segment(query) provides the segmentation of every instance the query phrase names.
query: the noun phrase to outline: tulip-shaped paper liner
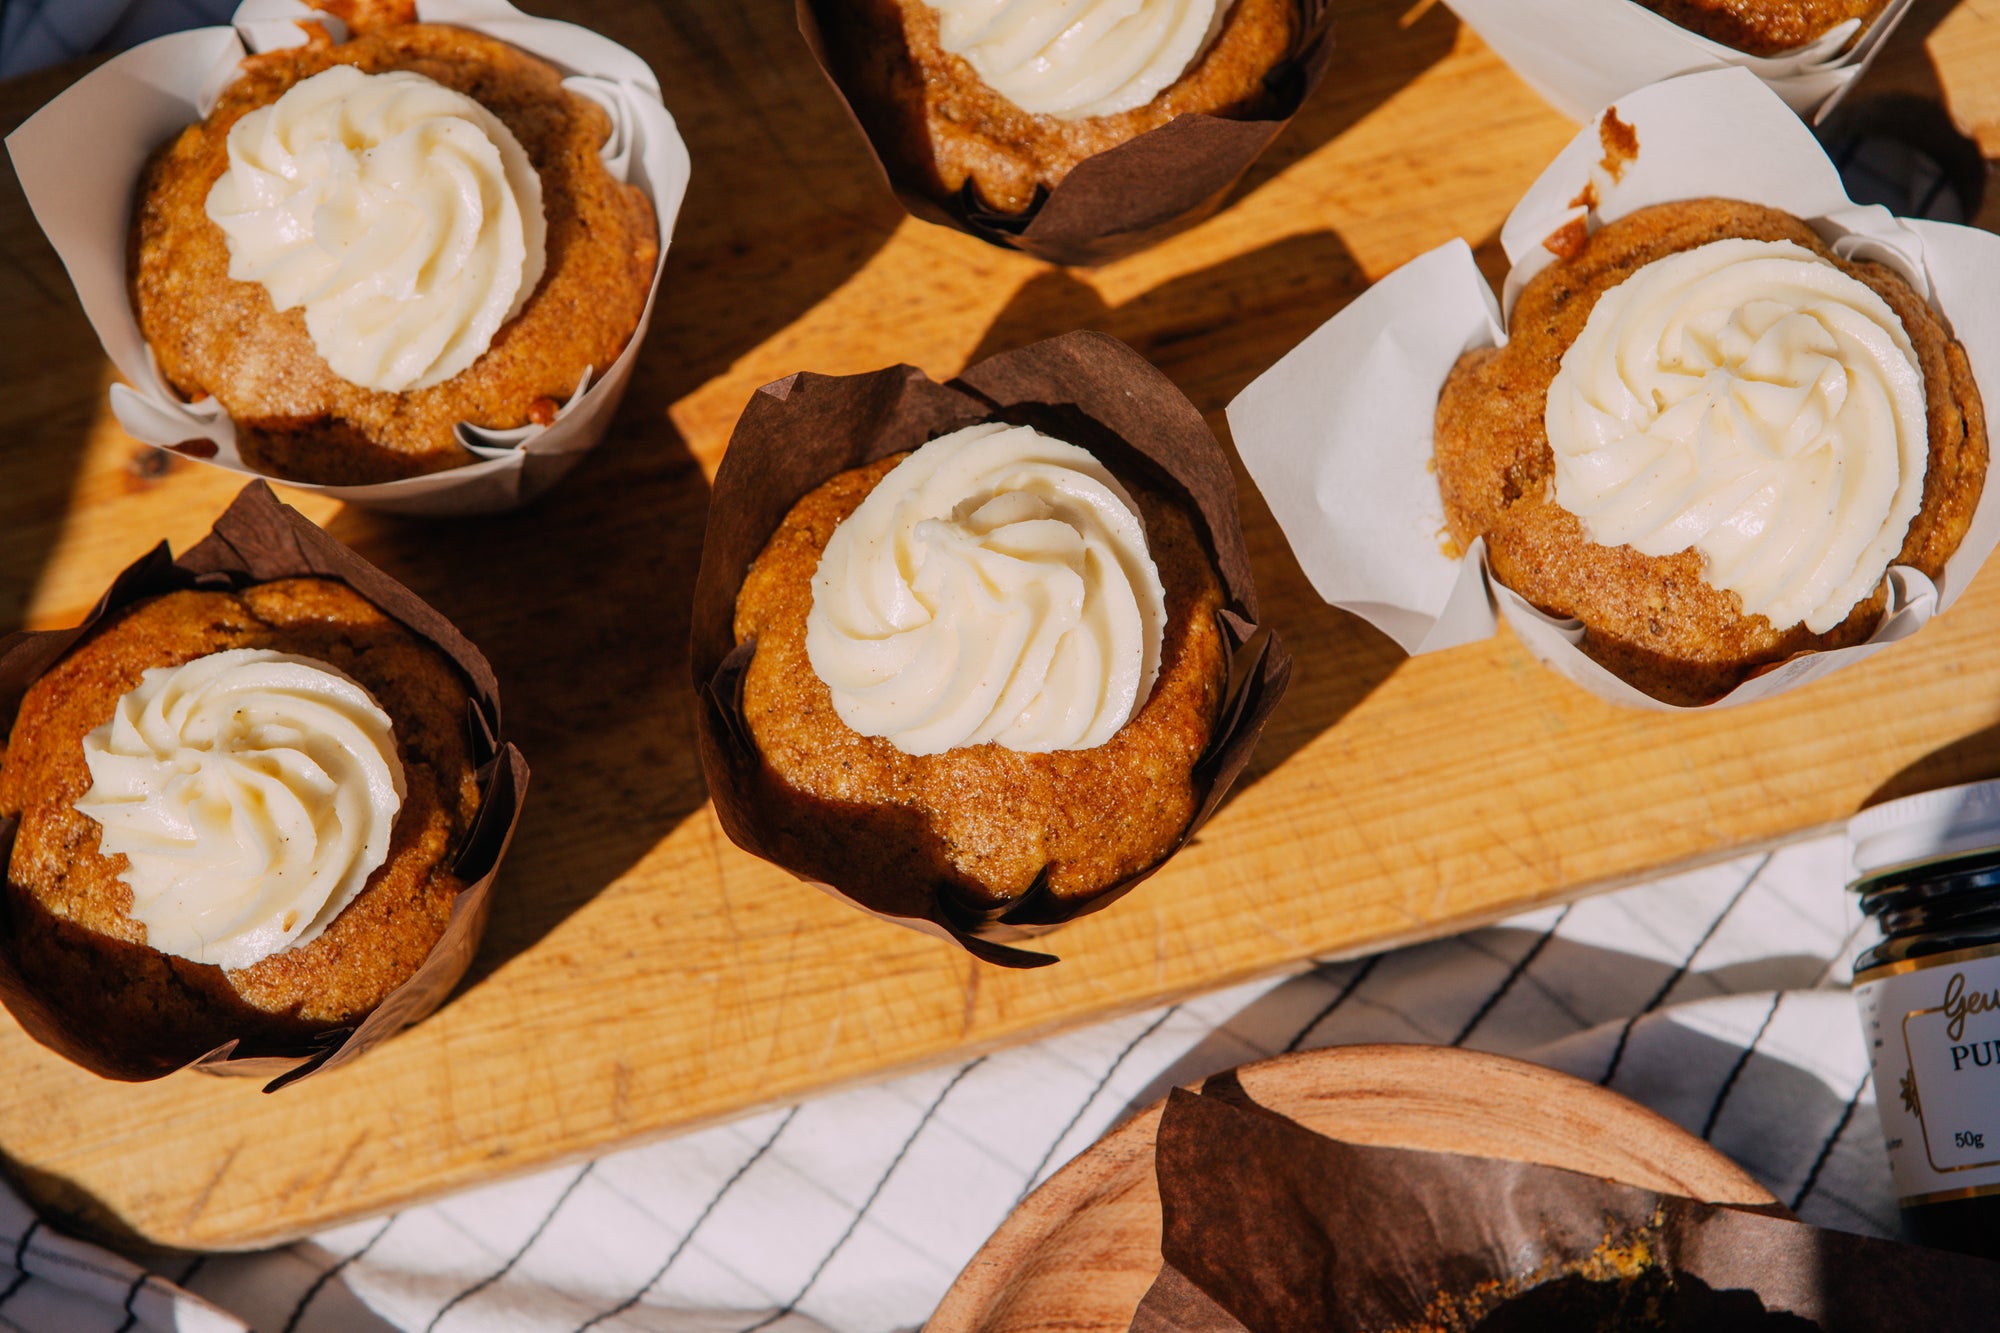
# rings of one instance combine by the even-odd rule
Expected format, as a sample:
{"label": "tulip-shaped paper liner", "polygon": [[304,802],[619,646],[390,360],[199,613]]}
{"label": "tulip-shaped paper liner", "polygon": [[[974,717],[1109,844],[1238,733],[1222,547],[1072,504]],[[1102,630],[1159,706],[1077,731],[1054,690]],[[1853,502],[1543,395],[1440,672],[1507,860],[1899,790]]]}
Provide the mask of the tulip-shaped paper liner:
{"label": "tulip-shaped paper liner", "polygon": [[1299,0],[1302,32],[1293,52],[1264,77],[1274,109],[1269,117],[1247,120],[1189,112],[1080,163],[1020,214],[1002,213],[986,207],[970,184],[945,200],[871,128],[878,118],[860,81],[849,72],[825,34],[842,21],[830,0],[796,0],[799,29],[822,69],[849,110],[895,195],[912,215],[1057,264],[1094,266],[1134,253],[1214,213],[1238,179],[1286,126],[1326,72],[1333,50],[1332,7],[1328,0]]}
{"label": "tulip-shaped paper liner", "polygon": [[[467,723],[481,801],[451,866],[465,886],[454,900],[446,930],[417,971],[356,1026],[328,1031],[296,1049],[244,1049],[233,1039],[191,1062],[205,1072],[273,1078],[269,1092],[348,1061],[438,1009],[466,972],[485,928],[494,878],[514,833],[530,774],[524,757],[502,738],[497,680],[484,656],[439,612],[276,498],[268,485],[256,481],[243,490],[204,540],[175,560],[164,542],[122,572],[79,627],[56,631],[22,631],[0,640],[0,726],[10,730],[25,691],[109,615],[144,600],[182,589],[229,590],[298,576],[338,579],[447,657],[463,673],[472,695]],[[85,1030],[20,974],[6,912],[0,910],[0,1000],[36,1041],[103,1077],[140,1082],[172,1073],[172,1065],[133,1057],[118,1050],[114,1035]],[[16,821],[0,819],[0,868],[10,861]]]}
{"label": "tulip-shaped paper liner", "polygon": [[1792,50],[1768,56],[1751,56],[1684,28],[1631,0],[1447,0],[1448,5],[1524,80],[1563,114],[1582,121],[1598,109],[1657,81],[1691,73],[1740,66],[1758,77],[1800,115],[1823,121],[1867,67],[1911,5],[1911,0],[1892,0],[1870,20],[1843,20],[1818,38]]}
{"label": "tulip-shaped paper liner", "polygon": [[[1135,1333],[1385,1333],[1406,1329],[1519,1330],[1619,1327],[1866,1333],[1891,1328],[1985,1327],[2000,1296],[2000,1264],[1812,1226],[1764,1211],[1717,1206],[1528,1162],[1344,1142],[1323,1137],[1255,1103],[1231,1073],[1209,1079],[1200,1094],[1172,1089],[1154,1143],[1166,1264],[1130,1326]],[[1655,1315],[1647,1322],[1614,1321],[1613,1310]]]}
{"label": "tulip-shaped paper liner", "polygon": [[[1459,559],[1442,551],[1445,513],[1432,466],[1436,405],[1447,376],[1463,352],[1505,343],[1505,316],[1525,283],[1557,257],[1546,244],[1655,204],[1704,197],[1736,199],[1784,210],[1806,221],[1843,256],[1887,263],[1924,296],[1964,347],[1982,393],[2000,402],[2000,237],[1971,228],[1894,217],[1881,207],[1852,204],[1832,163],[1803,124],[1753,76],[1735,68],[1671,80],[1636,93],[1605,113],[1635,132],[1638,149],[1613,178],[1598,123],[1586,127],[1544,172],[1510,216],[1500,237],[1512,265],[1503,301],[1496,300],[1462,239],[1424,254],[1377,283],[1246,388],[1226,412],[1237,447],[1319,595],[1375,624],[1415,655],[1491,637],[1501,615],[1540,660],[1603,699],[1639,708],[1676,709],[1634,688],[1581,651],[1582,624],[1547,615],[1489,575],[1481,541]],[[2000,539],[2000,487],[1988,482],[1968,531],[1937,581],[1902,565],[1888,570],[1889,606],[1871,638],[1855,647],[1801,654],[1749,678],[1707,709],[1765,699],[1873,655],[1916,631],[1957,599]]]}
{"label": "tulip-shaped paper liner", "polygon": [[[233,424],[214,399],[188,403],[162,381],[132,307],[126,269],[134,197],[143,168],[158,146],[206,115],[247,54],[300,44],[308,21],[340,33],[338,21],[298,0],[243,0],[230,27],[201,28],[161,37],[117,56],[78,81],[7,138],[9,153],[35,216],[63,261],[93,328],[126,383],[112,385],[109,402],[122,427],[135,438],[249,476],[261,475],[241,459]],[[387,482],[348,486],[285,482],[297,489],[376,509],[415,514],[486,514],[516,508],[556,483],[605,434],[624,391],[645,335],[690,168],[688,154],[648,64],[627,49],[582,27],[525,15],[504,0],[418,0],[418,21],[456,24],[517,46],[565,70],[564,87],[604,107],[614,127],[600,153],[613,176],[645,189],[656,213],[659,252],[645,309],[622,353],[608,366],[591,368],[551,422],[498,431],[460,423],[456,434],[472,460],[463,466]]]}
{"label": "tulip-shaped paper liner", "polygon": [[[840,378],[801,372],[757,391],[737,425],[715,479],[693,614],[693,673],[703,768],[721,825],[738,845],[878,916],[955,941],[985,961],[1017,966],[1043,965],[1055,959],[1010,946],[1118,899],[1172,856],[1212,814],[1241,770],[1290,676],[1290,660],[1274,633],[1257,625],[1258,608],[1228,458],[1192,404],[1156,369],[1119,341],[1097,333],[1073,333],[984,360],[942,386],[908,365]],[[1038,882],[1029,892],[997,909],[973,903],[932,882],[825,884],[772,851],[756,789],[763,762],[740,710],[740,690],[756,641],[735,644],[734,604],[745,573],[796,501],[833,476],[989,418],[1026,423],[1093,450],[1108,444],[1170,482],[1188,501],[1223,585],[1221,628],[1232,657],[1219,717],[1195,774],[1206,787],[1192,823],[1154,865],[1083,898],[1058,898]]]}

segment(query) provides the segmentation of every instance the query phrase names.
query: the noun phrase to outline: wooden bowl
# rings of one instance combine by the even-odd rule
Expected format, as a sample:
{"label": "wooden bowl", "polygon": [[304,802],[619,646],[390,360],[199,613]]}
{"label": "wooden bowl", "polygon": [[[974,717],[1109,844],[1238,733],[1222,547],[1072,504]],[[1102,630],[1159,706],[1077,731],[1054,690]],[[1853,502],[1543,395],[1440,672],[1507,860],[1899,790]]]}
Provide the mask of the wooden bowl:
{"label": "wooden bowl", "polygon": [[[1771,1207],[1773,1197],[1731,1160],[1690,1133],[1622,1096],[1568,1075],[1510,1058],[1450,1048],[1413,1045],[1357,1045],[1296,1053],[1241,1067],[1236,1074],[1253,1100],[1317,1132],[1357,1143],[1479,1155],[1562,1167],[1653,1190],[1720,1203]],[[1016,1208],[961,1273],[926,1327],[928,1333],[1014,1333],[1061,1329],[1068,1333],[1124,1331],[1160,1268],[1161,1217],[1152,1150],[1164,1102],[1138,1113],[1061,1169]]]}

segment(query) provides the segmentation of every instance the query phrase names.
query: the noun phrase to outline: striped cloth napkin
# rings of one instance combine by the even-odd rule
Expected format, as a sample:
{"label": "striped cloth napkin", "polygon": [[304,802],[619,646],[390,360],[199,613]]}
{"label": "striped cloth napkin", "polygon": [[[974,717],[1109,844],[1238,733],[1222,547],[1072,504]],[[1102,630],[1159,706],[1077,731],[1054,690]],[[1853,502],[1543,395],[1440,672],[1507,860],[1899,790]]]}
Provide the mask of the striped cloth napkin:
{"label": "striped cloth napkin", "polygon": [[254,1328],[269,1333],[645,1330],[884,1333],[920,1326],[964,1263],[1025,1193],[1109,1128],[1174,1085],[1288,1050],[1373,1040],[1439,1043],[1520,1056],[1605,1084],[1659,1111],[1729,1154],[1809,1222],[1875,1234],[1892,1233],[1897,1218],[1848,980],[1861,926],[1844,892],[1845,844],[1827,837],[1528,915],[1459,937],[1235,988],[964,1063],[854,1090],[338,1229],[274,1253],[152,1260],[158,1277],[36,1225],[16,1200],[0,1198],[0,1329],[45,1333]]}

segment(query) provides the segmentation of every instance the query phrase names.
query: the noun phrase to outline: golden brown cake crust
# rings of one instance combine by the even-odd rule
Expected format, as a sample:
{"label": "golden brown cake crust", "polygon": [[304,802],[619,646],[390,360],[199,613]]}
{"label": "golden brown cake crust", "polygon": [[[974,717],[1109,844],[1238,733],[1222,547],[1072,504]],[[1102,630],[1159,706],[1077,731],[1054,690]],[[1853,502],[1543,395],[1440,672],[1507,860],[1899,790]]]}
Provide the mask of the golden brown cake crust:
{"label": "golden brown cake crust", "polygon": [[[476,460],[454,438],[459,421],[501,430],[550,419],[590,366],[601,375],[623,350],[642,314],[658,253],[656,220],[644,191],[613,179],[598,156],[611,124],[602,108],[562,88],[556,68],[503,43],[463,29],[421,24],[380,27],[339,46],[323,41],[251,57],[205,121],[187,128],[156,153],[143,178],[133,231],[132,300],[166,381],[190,399],[213,395],[235,421],[244,461],[281,478],[332,484],[364,484],[460,466]],[[208,192],[227,168],[227,130],[245,113],[273,102],[293,85],[336,64],[350,64],[370,73],[410,69],[480,101],[513,131],[541,176],[546,227],[546,271],[533,296],[475,363],[442,384],[403,393],[376,392],[338,378],[314,349],[301,310],[275,311],[262,285],[230,279],[226,237],[204,212]]]}
{"label": "golden brown cake crust", "polygon": [[1195,526],[1180,504],[1130,483],[1164,585],[1168,618],[1158,681],[1140,710],[1111,740],[1093,749],[1029,754],[988,743],[929,756],[905,755],[885,739],[862,736],[843,724],[804,650],[813,574],[832,531],[906,454],[898,454],[836,476],[798,501],[752,565],[738,593],[734,631],[738,644],[754,638],[757,645],[742,686],[742,711],[762,756],[772,826],[786,843],[784,860],[828,882],[950,885],[964,900],[995,905],[1021,897],[1047,868],[1047,890],[1060,897],[1087,896],[1155,864],[1172,848],[1195,814],[1205,790],[1194,774],[1217,719],[1227,673],[1227,652],[1216,618],[1223,592]]}
{"label": "golden brown cake crust", "polygon": [[880,149],[930,184],[939,197],[955,196],[969,181],[987,209],[1018,214],[1033,205],[1038,189],[1053,189],[1077,164],[1187,113],[1250,119],[1271,113],[1272,99],[1264,80],[1299,44],[1302,26],[1298,0],[1235,0],[1221,30],[1193,66],[1147,105],[1114,115],[1073,120],[1029,114],[985,84],[966,60],[940,47],[938,12],[923,0],[821,0],[840,19],[823,24],[829,51],[863,95],[854,105]]}
{"label": "golden brown cake crust", "polygon": [[1636,0],[1673,23],[1729,47],[1756,56],[1776,55],[1810,43],[1847,19],[1873,20],[1888,0]]}
{"label": "golden brown cake crust", "polygon": [[[1853,645],[1872,634],[1885,604],[1880,590],[1827,634],[1814,635],[1802,625],[1776,632],[1764,617],[1743,615],[1736,594],[1715,589],[1702,579],[1703,557],[1693,549],[1662,558],[1590,542],[1580,521],[1553,500],[1553,457],[1543,424],[1548,387],[1599,296],[1654,260],[1721,239],[1786,240],[1833,258],[1815,232],[1788,213],[1736,201],[1711,199],[1656,205],[1596,231],[1573,256],[1550,265],[1523,289],[1512,315],[1507,347],[1470,352],[1458,361],[1439,398],[1435,434],[1435,467],[1451,533],[1462,548],[1484,535],[1494,576],[1544,611],[1585,623],[1584,652],[1655,698],[1678,704],[1710,703],[1759,670],[1803,652]],[[1965,354],[1921,298],[1891,268],[1834,259],[1839,268],[1876,290],[1900,318],[1920,359],[1926,391],[1930,445],[1923,503],[1896,561],[1935,577],[1963,539],[1983,489],[1989,452],[1981,400]]]}
{"label": "golden brown cake crust", "polygon": [[[27,691],[0,764],[0,815],[21,818],[8,872],[5,900],[24,976],[75,1020],[118,1035],[135,1057],[174,1069],[236,1035],[246,1038],[244,1053],[358,1022],[419,967],[442,934],[461,884],[449,867],[480,801],[467,734],[469,688],[447,658],[342,583],[304,577],[256,585],[237,593],[184,591],[149,599],[106,621]],[[100,826],[73,807],[92,785],[81,738],[110,718],[118,698],[139,684],[142,672],[233,648],[272,648],[329,663],[363,684],[391,717],[408,790],[392,830],[388,857],[360,894],[314,941],[230,972],[145,948],[145,927],[128,916],[132,892],[117,877],[128,861],[99,852]]]}

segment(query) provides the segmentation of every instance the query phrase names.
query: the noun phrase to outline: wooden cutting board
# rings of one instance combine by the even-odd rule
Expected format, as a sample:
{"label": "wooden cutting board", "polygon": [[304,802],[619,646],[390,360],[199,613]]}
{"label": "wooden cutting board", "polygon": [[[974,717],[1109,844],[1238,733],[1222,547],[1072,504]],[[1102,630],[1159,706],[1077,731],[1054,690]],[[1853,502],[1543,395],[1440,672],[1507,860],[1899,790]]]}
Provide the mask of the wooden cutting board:
{"label": "wooden cutting board", "polygon": [[[1082,326],[1124,337],[1176,379],[1221,433],[1226,400],[1374,278],[1456,234],[1496,261],[1495,231],[1518,195],[1573,132],[1439,7],[1361,0],[1345,5],[1327,81],[1220,216],[1144,255],[1091,272],[1063,272],[901,215],[776,0],[530,0],[530,7],[584,20],[650,59],[691,145],[696,170],[648,343],[614,432],[558,491],[522,515],[485,521],[395,521],[303,499],[300,507],[453,617],[492,658],[535,780],[482,955],[461,994],[442,1013],[351,1067],[270,1098],[253,1083],[185,1074],[140,1087],[102,1083],[45,1053],[0,1019],[0,1153],[30,1196],[84,1226],[180,1247],[248,1247],[835,1086],[948,1060],[1299,964],[1462,930],[1506,914],[1830,825],[1887,785],[1961,780],[1991,772],[2000,711],[2000,575],[1991,572],[1917,641],[1781,701],[1700,719],[1619,712],[1540,670],[1510,638],[1413,661],[1372,629],[1317,602],[1254,491],[1243,502],[1264,603],[1299,665],[1249,774],[1199,840],[1142,890],[1051,938],[1061,966],[1011,973],[853,911],[732,848],[707,810],[693,746],[686,621],[708,483],[733,421],[754,387],[800,368],[849,373],[907,360],[942,379],[983,353]],[[107,365],[9,176],[0,201],[0,629],[73,623],[114,571],[162,536],[182,547],[204,532],[240,479],[133,444],[104,412]],[[1944,87],[1967,124],[2000,133],[2000,0],[1920,4],[1870,86]],[[0,87],[0,125],[12,126],[75,76],[71,69]]]}
{"label": "wooden cutting board", "polygon": [[[1489,1054],[1435,1046],[1361,1045],[1288,1054],[1232,1071],[1250,1100],[1320,1134],[1357,1144],[1465,1154],[1559,1167],[1667,1194],[1769,1210],[1778,1202],[1727,1156],[1661,1116],[1607,1089],[1540,1066]],[[1153,1152],[1165,1100],[1138,1113],[1063,1167],[1016,1208],[968,1264],[925,1326],[927,1333],[1123,1333],[1162,1267],[1162,1214]]]}

